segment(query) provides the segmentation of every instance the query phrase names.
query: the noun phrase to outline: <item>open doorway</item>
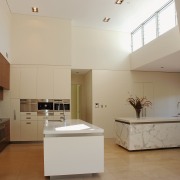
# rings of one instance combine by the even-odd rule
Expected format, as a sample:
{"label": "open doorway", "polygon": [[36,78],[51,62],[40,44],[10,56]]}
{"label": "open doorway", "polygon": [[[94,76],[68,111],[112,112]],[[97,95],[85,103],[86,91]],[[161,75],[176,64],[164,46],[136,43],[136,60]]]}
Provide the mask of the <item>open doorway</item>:
{"label": "open doorway", "polygon": [[71,118],[74,119],[79,119],[81,118],[80,113],[80,91],[81,85],[77,84],[72,84],[71,89]]}

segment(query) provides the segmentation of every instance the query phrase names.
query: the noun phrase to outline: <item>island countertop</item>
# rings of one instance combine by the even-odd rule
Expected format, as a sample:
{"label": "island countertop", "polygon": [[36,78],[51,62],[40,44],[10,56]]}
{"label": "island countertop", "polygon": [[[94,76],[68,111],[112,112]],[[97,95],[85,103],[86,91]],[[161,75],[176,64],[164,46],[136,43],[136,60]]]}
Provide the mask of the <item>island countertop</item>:
{"label": "island countertop", "polygon": [[157,123],[180,123],[180,117],[144,117],[137,119],[138,118],[122,117],[119,117],[115,118],[116,123],[117,122],[121,122],[127,124],[150,124],[154,123],[152,124]]}
{"label": "island countertop", "polygon": [[98,127],[94,125],[79,119],[68,119],[63,122],[58,121],[52,121],[50,120],[45,123],[44,128],[43,134],[46,136],[47,135],[59,135],[82,134],[94,134],[92,133],[99,134],[97,133],[102,134],[104,133],[104,129]]}

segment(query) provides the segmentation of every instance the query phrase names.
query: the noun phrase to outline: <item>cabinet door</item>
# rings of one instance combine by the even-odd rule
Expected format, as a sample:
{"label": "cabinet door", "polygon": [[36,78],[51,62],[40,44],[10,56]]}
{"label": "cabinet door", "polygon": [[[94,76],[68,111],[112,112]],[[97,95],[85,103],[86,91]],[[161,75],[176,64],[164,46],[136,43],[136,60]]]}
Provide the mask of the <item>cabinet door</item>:
{"label": "cabinet door", "polygon": [[0,54],[0,84],[1,88],[3,83],[2,82],[2,78],[3,74],[2,76],[3,72],[3,57],[1,53]]}
{"label": "cabinet door", "polygon": [[37,121],[21,121],[21,140],[24,141],[36,141],[37,139]]}
{"label": "cabinet door", "polygon": [[51,67],[39,67],[37,73],[37,98],[40,99],[53,99],[53,68]]}
{"label": "cabinet door", "polygon": [[68,69],[55,68],[54,71],[54,99],[70,99],[71,97],[71,71],[72,70]]}
{"label": "cabinet door", "polygon": [[19,141],[21,140],[20,135],[20,100],[18,99],[12,99],[11,102],[11,110],[10,125],[10,137],[11,141]]}
{"label": "cabinet door", "polygon": [[0,53],[0,86],[4,88],[9,90],[9,86],[10,87],[9,85],[10,75],[10,66],[9,62],[5,59],[3,55]]}
{"label": "cabinet door", "polygon": [[8,61],[4,59],[3,62],[3,69],[2,80],[2,84],[3,88],[9,90],[10,88],[10,65]]}
{"label": "cabinet door", "polygon": [[42,120],[40,121],[38,121],[38,139],[36,140],[40,141],[43,141],[44,134],[43,136],[44,122],[46,121]]}
{"label": "cabinet door", "polygon": [[32,99],[36,98],[36,87],[37,81],[36,83],[37,79],[37,68],[33,67],[28,67],[26,68],[22,68],[21,71],[21,75],[20,92],[20,97],[25,99]]}
{"label": "cabinet door", "polygon": [[20,68],[15,67],[11,67],[10,80],[10,88],[11,98],[20,98]]}

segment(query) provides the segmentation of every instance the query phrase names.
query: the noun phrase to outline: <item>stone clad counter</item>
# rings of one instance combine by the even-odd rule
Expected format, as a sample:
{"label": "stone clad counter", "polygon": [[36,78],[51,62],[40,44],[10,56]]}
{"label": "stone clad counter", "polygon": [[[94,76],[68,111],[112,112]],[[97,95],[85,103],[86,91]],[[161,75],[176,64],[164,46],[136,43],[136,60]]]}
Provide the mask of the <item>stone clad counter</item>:
{"label": "stone clad counter", "polygon": [[68,175],[97,173],[104,172],[104,130],[94,125],[88,123],[84,121],[77,119],[72,119],[74,120],[69,119],[64,122],[56,121],[49,121],[45,123],[44,130],[44,175],[53,178],[56,176]]}
{"label": "stone clad counter", "polygon": [[180,117],[173,117],[171,118],[139,118],[141,119],[133,118],[115,118],[115,128],[116,144],[120,145],[121,146],[130,151],[136,150],[155,149],[165,148],[180,147]]}

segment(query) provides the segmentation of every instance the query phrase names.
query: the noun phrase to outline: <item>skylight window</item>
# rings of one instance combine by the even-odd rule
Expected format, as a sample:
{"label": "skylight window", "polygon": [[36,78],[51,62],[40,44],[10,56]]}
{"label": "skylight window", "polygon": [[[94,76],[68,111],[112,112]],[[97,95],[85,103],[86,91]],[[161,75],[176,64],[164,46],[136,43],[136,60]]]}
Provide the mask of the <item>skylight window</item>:
{"label": "skylight window", "polygon": [[163,34],[171,29],[176,26],[176,15],[175,4],[174,0],[170,0],[167,4],[164,5],[161,9],[156,12],[131,33],[132,52],[140,48],[146,44],[153,40],[159,36]]}

